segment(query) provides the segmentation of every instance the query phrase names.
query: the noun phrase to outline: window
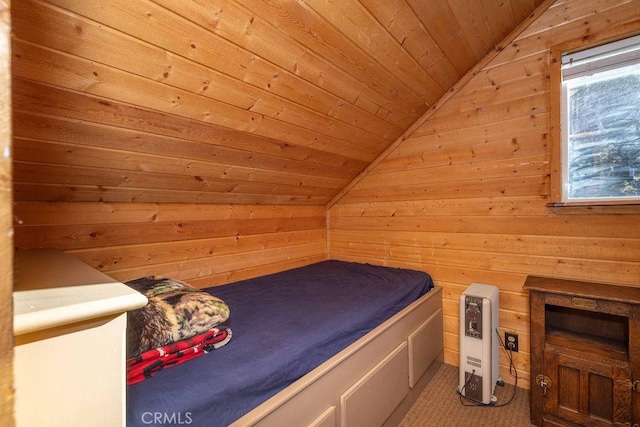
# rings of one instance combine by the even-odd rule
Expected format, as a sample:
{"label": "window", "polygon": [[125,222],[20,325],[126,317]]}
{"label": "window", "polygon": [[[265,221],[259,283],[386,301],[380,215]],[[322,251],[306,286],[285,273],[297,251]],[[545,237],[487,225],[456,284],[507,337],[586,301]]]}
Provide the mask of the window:
{"label": "window", "polygon": [[562,92],[561,97],[561,112],[562,146],[561,150],[562,202],[625,202],[640,203],[640,35],[615,42],[576,52],[562,54],[561,63]]}

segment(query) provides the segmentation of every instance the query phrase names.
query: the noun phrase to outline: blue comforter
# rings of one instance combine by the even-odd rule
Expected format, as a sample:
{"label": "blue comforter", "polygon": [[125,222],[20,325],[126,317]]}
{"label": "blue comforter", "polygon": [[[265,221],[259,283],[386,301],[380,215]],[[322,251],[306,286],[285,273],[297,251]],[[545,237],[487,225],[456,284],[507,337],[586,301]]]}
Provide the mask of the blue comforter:
{"label": "blue comforter", "polygon": [[127,426],[147,426],[151,424],[203,426],[227,426],[367,333],[417,299],[434,286],[430,276],[424,272],[338,261],[325,261],[288,271],[207,289],[206,291],[222,299],[229,305],[231,314],[228,325],[233,329],[233,338],[226,346],[186,363],[158,373],[155,377],[127,387]]}

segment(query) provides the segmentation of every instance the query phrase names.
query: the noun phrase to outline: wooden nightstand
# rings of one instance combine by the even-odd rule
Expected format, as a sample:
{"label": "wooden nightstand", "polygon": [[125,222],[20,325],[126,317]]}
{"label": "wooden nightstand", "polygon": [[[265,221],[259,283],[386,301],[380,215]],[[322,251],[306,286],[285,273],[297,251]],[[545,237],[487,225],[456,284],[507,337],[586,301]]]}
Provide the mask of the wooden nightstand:
{"label": "wooden nightstand", "polygon": [[530,276],[523,287],[530,291],[531,364],[531,422],[537,425],[564,426],[584,425],[601,426],[634,426],[640,424],[640,288]]}

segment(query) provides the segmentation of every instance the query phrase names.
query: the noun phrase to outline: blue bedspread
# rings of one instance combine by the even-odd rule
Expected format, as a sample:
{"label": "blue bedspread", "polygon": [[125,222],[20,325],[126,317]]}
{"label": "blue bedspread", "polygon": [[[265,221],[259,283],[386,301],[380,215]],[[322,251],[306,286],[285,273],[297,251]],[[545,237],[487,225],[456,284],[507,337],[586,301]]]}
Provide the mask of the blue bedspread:
{"label": "blue bedspread", "polygon": [[423,272],[338,261],[325,261],[304,267],[231,284],[205,289],[210,293],[221,298],[229,305],[231,314],[229,324],[233,331],[233,338],[226,346],[186,363],[158,373],[155,377],[127,387],[127,426],[147,426],[151,424],[203,426],[226,426],[266,400],[349,345],[420,297],[434,286],[430,276]]}

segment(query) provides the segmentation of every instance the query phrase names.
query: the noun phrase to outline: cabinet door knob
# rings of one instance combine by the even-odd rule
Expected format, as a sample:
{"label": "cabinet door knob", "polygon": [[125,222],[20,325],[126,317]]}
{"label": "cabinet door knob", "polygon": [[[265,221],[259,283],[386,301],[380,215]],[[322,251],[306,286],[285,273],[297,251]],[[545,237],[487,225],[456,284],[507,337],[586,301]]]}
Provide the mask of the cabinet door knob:
{"label": "cabinet door knob", "polygon": [[538,375],[537,375],[535,380],[537,385],[538,385],[543,388],[543,395],[546,396],[546,393],[548,388],[552,387],[552,382],[551,380],[548,376],[540,374]]}

